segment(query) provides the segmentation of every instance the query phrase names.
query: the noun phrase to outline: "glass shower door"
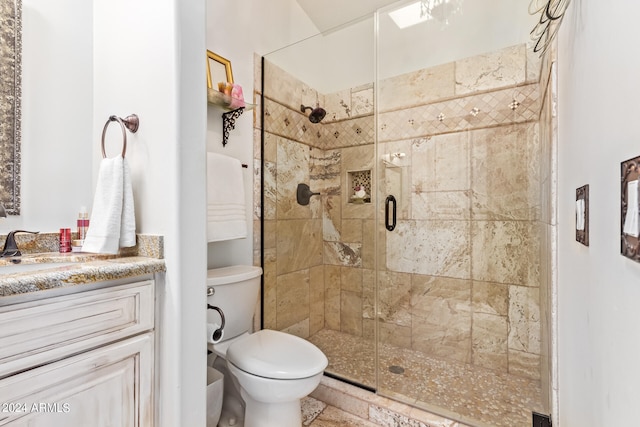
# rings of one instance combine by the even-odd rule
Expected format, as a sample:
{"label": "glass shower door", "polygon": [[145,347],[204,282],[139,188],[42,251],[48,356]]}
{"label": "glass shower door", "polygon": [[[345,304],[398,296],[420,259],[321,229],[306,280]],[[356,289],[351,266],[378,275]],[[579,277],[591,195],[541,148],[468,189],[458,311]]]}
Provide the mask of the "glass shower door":
{"label": "glass shower door", "polygon": [[[546,337],[543,331],[546,279],[540,272],[547,270],[545,227],[541,209],[549,172],[548,140],[542,131],[548,119],[543,113],[549,105],[544,65],[527,44],[528,32],[526,6],[501,4],[500,8],[516,8],[511,12],[497,9],[490,1],[463,2],[450,0],[446,9],[433,6],[444,2],[400,2],[379,11],[377,16],[376,159],[378,189],[377,350],[378,393],[475,426],[531,426],[532,411],[545,412]],[[403,27],[396,16],[409,14],[413,13],[420,23]],[[510,17],[505,23],[498,20],[502,15]]]}
{"label": "glass shower door", "polygon": [[264,56],[262,155],[263,186],[262,221],[262,253],[264,257],[263,327],[294,333],[317,345],[329,358],[328,374],[392,398],[474,426],[530,426],[532,411],[548,413],[549,378],[550,210],[546,201],[552,186],[550,64],[532,53],[527,41],[526,8],[516,2],[474,1],[457,8],[438,9],[417,25],[400,28],[390,15],[413,2],[399,2],[371,16]]}
{"label": "glass shower door", "polygon": [[263,327],[289,332],[304,338],[317,345],[329,358],[328,374],[371,389],[375,388],[374,292],[375,278],[375,233],[374,130],[374,22],[371,16],[324,34],[320,34],[264,56],[264,98],[263,151],[264,199],[262,213],[264,268]]}

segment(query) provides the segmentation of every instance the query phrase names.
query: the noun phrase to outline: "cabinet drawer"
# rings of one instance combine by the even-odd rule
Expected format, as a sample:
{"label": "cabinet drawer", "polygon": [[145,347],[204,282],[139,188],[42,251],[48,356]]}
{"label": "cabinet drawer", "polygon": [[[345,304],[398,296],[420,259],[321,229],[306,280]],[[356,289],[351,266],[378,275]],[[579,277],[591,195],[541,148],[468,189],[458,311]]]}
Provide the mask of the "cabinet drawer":
{"label": "cabinet drawer", "polygon": [[154,328],[154,281],[148,280],[125,285],[8,306],[0,307],[0,378],[92,348]]}

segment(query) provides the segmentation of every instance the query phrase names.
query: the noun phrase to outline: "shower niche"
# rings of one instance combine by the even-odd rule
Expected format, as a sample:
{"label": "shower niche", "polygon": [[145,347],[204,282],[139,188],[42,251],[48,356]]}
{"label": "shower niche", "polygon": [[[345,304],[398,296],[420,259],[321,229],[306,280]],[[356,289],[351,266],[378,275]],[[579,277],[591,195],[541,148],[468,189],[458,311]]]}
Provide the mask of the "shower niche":
{"label": "shower niche", "polygon": [[361,170],[357,171],[347,171],[348,203],[360,204],[371,203],[371,170]]}

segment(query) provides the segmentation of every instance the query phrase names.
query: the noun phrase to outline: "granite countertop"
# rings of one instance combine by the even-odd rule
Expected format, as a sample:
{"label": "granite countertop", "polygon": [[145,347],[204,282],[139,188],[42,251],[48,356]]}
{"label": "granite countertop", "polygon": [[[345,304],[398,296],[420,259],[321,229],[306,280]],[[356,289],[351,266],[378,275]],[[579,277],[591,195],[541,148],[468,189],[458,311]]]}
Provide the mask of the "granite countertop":
{"label": "granite countertop", "polygon": [[[138,276],[166,271],[162,248],[163,240],[161,236],[155,236],[149,239],[139,235],[136,250],[116,255],[110,255],[83,253],[67,253],[63,254],[56,252],[27,253],[19,257],[0,258],[0,306],[2,297],[33,293],[40,291]],[[23,265],[25,271],[20,271]]]}
{"label": "granite countertop", "polygon": [[96,259],[74,262],[67,258],[63,258],[56,262],[46,261],[46,268],[39,270],[2,274],[2,266],[0,266],[0,298],[13,295],[35,292],[49,289],[73,286],[136,276],[166,271],[164,260],[144,257],[132,256],[131,257]]}

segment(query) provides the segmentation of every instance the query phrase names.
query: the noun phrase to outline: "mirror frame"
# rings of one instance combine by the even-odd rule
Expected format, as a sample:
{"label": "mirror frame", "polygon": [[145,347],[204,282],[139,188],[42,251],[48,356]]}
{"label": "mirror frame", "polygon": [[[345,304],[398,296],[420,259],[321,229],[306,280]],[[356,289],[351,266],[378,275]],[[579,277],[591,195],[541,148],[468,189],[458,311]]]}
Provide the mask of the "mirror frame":
{"label": "mirror frame", "polygon": [[[0,201],[4,204],[7,215],[20,215],[20,155],[21,133],[21,93],[22,7],[21,0],[0,0],[0,26],[3,30],[0,34],[0,55],[6,55],[0,57],[0,98],[3,102],[0,106]],[[4,103],[4,99],[9,101]]]}
{"label": "mirror frame", "polygon": [[232,70],[231,66],[231,62],[227,59],[207,49],[207,62],[206,66],[207,78],[207,87],[210,89],[214,89],[214,84],[221,83],[224,76],[226,82],[230,83],[234,83]]}

